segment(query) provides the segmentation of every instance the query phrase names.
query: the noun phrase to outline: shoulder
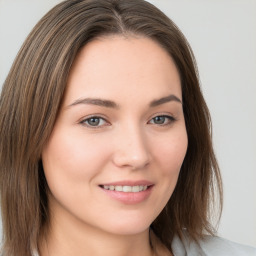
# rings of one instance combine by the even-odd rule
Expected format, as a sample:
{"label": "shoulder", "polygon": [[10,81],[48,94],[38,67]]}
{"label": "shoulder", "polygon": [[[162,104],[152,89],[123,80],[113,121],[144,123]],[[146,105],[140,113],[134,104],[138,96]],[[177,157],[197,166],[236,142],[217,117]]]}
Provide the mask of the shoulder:
{"label": "shoulder", "polygon": [[173,249],[174,255],[178,256],[182,255],[187,256],[229,256],[256,256],[256,248],[251,247],[232,242],[228,240],[215,236],[207,236],[198,243],[190,241],[188,237],[186,237],[181,241],[177,236],[173,241]]}
{"label": "shoulder", "polygon": [[220,256],[224,255],[241,256],[245,255],[246,256],[256,256],[256,249],[252,247],[243,245],[218,237],[206,236],[206,238],[200,242],[200,245],[205,254],[211,256]]}

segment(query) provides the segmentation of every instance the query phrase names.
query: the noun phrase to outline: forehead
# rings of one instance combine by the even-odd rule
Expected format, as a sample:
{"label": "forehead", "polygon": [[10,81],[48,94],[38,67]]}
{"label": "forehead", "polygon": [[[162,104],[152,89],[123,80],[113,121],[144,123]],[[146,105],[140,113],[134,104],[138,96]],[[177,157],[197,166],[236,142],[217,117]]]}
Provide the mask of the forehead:
{"label": "forehead", "polygon": [[83,47],[77,56],[72,66],[67,85],[66,96],[66,101],[72,101],[82,96],[86,96],[110,98],[125,96],[128,98],[136,94],[140,95],[144,98],[148,96],[157,98],[167,94],[174,93],[181,98],[181,88],[179,75],[175,64],[169,55],[159,44],[148,38],[142,37],[137,37],[109,36],[92,41]]}

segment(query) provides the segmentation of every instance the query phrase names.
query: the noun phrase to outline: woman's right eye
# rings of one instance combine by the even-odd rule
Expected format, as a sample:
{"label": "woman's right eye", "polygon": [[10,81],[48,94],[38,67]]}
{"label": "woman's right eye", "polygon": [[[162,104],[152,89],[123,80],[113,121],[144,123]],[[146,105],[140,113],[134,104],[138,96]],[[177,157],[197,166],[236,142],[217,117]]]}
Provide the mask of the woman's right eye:
{"label": "woman's right eye", "polygon": [[101,117],[96,116],[92,116],[92,117],[87,118],[81,121],[80,123],[83,125],[87,126],[91,128],[100,128],[102,126],[106,125],[107,123],[105,119]]}

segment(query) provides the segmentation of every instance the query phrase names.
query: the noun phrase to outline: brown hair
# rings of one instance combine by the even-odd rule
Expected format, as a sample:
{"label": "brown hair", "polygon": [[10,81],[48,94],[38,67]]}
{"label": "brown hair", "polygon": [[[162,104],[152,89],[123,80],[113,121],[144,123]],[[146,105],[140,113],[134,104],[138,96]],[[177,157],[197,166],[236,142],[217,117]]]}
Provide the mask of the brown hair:
{"label": "brown hair", "polygon": [[211,124],[209,112],[199,87],[199,82],[195,60],[191,49],[185,38],[173,22],[159,10],[149,3],[142,0],[69,0],[61,3],[55,7],[42,18],[29,35],[18,54],[3,87],[0,100],[0,182],[1,204],[3,227],[3,255],[14,256],[30,256],[32,247],[36,249],[41,230],[48,220],[47,187],[41,162],[41,152],[51,133],[58,113],[65,90],[66,82],[73,62],[80,49],[91,40],[97,37],[114,34],[127,35],[139,35],[153,39],[168,52],[177,66],[180,76],[182,85],[183,107],[188,137],[188,148],[176,187],[172,196],[164,209],[151,226],[155,234],[171,252],[171,244],[175,233],[182,238],[184,228],[191,239],[198,241],[206,233],[214,234],[214,230],[210,223],[211,203],[217,193],[222,204],[222,191],[221,180],[218,165],[213,151],[211,139]]}

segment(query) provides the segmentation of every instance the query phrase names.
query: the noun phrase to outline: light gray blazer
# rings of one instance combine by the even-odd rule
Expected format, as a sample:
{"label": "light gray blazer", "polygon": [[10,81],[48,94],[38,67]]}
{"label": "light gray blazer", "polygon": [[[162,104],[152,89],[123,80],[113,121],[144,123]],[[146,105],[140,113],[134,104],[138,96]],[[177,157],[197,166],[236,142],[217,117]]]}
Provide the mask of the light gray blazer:
{"label": "light gray blazer", "polygon": [[194,242],[189,242],[187,238],[187,240],[182,241],[177,237],[174,238],[172,246],[174,255],[177,256],[256,256],[256,248],[235,243],[219,237],[206,236],[206,238],[198,244]]}

